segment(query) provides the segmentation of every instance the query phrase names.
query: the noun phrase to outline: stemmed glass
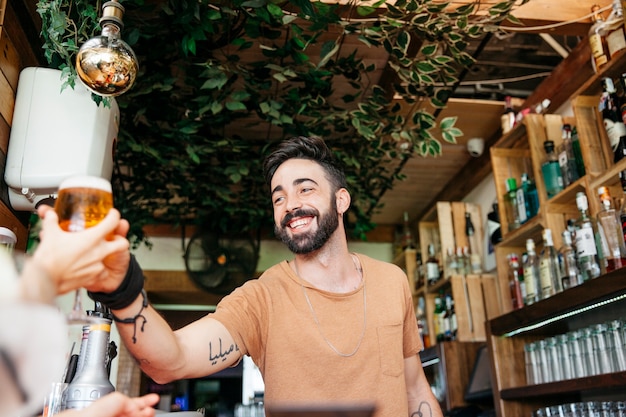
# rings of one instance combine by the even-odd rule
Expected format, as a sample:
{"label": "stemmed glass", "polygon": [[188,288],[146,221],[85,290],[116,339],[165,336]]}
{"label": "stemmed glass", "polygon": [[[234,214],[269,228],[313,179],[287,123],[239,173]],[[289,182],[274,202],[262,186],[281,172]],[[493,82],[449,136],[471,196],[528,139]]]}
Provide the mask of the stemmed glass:
{"label": "stemmed glass", "polygon": [[[73,176],[66,179],[60,184],[54,208],[59,218],[59,225],[63,230],[71,232],[81,231],[97,224],[104,218],[113,206],[112,186],[108,180],[94,176]],[[78,324],[91,322],[93,318],[87,315],[82,305],[81,289],[77,289],[72,310],[67,317],[69,323]]]}

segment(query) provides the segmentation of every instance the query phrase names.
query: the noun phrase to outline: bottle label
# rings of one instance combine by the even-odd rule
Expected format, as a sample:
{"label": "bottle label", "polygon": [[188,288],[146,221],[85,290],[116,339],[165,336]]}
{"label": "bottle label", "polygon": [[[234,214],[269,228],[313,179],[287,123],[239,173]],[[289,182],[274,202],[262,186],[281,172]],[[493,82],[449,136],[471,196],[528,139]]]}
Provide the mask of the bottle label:
{"label": "bottle label", "polygon": [[626,48],[626,40],[623,28],[620,27],[608,34],[606,38],[607,44],[609,51],[610,56],[613,57],[617,52],[622,50]]}
{"label": "bottle label", "polygon": [[524,267],[524,280],[526,291],[526,295],[530,298],[534,298],[537,293],[537,289],[535,285],[534,272],[532,266]]}
{"label": "bottle label", "polygon": [[426,264],[426,269],[427,279],[430,280],[435,280],[439,278],[439,268],[438,264],[430,262]]}
{"label": "bottle label", "polygon": [[543,295],[552,295],[552,274],[551,263],[549,259],[542,259],[540,262],[539,270],[541,290]]}
{"label": "bottle label", "polygon": [[608,60],[607,56],[605,55],[601,36],[598,34],[590,34],[588,39],[590,44],[591,51],[595,61],[597,67],[606,63]]}
{"label": "bottle label", "polygon": [[610,143],[612,149],[615,153],[620,142],[620,138],[623,136],[626,136],[626,126],[623,122],[619,121],[614,121],[610,119],[605,118],[603,121]]}
{"label": "bottle label", "polygon": [[584,226],[576,231],[576,249],[578,258],[585,256],[593,256],[597,255],[597,249],[595,243],[595,239],[592,227],[590,226]]}

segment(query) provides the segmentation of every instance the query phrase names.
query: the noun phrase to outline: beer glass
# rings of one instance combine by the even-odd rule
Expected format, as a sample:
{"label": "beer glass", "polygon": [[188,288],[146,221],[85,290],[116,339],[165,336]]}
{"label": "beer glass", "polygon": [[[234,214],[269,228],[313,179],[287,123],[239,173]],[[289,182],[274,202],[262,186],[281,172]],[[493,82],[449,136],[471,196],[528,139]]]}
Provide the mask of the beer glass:
{"label": "beer glass", "polygon": [[[80,231],[95,225],[101,221],[113,207],[112,187],[108,180],[93,176],[74,176],[66,179],[60,184],[54,208],[59,218],[59,225],[64,231],[75,232]],[[75,293],[74,305],[68,316],[69,323],[89,323],[91,318],[85,312],[82,306],[81,290],[77,289]]]}

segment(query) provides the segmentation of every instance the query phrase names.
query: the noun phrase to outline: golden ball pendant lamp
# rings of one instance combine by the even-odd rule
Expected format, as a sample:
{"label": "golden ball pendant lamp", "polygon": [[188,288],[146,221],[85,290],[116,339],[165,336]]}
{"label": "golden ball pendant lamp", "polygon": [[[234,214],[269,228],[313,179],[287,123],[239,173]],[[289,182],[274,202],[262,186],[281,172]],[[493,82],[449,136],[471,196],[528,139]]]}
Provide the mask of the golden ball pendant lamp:
{"label": "golden ball pendant lamp", "polygon": [[76,60],[76,70],[80,80],[90,91],[99,96],[110,97],[121,95],[130,89],[134,82],[138,71],[138,62],[135,54],[128,44],[121,39],[120,34],[123,27],[122,19],[125,9],[118,1],[109,1],[103,4],[103,14],[100,20],[102,31],[101,35],[90,39],[81,46],[78,52]]}

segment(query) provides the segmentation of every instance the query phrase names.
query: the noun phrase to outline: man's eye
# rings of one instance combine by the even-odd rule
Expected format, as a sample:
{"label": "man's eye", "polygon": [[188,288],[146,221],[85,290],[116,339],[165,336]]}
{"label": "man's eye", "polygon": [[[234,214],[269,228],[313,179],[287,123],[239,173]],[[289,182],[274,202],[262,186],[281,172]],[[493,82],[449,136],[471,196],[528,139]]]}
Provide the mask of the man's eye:
{"label": "man's eye", "polygon": [[279,197],[275,199],[274,200],[274,205],[278,204],[284,200],[284,197]]}

